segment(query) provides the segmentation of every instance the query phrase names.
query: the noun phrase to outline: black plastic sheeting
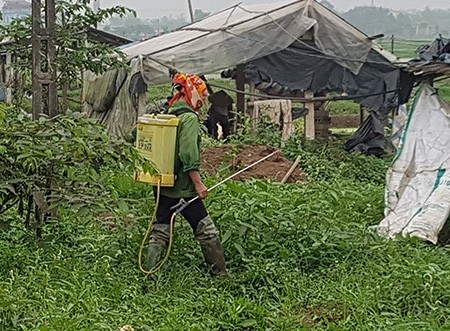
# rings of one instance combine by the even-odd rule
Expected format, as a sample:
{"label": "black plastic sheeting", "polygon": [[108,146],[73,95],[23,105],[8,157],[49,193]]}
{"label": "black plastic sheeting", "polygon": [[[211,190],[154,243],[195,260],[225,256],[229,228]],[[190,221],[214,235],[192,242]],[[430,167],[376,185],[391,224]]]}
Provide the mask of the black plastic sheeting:
{"label": "black plastic sheeting", "polygon": [[[334,92],[339,93],[345,93],[351,96],[355,96],[354,101],[370,109],[372,114],[365,121],[355,134],[345,145],[345,150],[380,155],[384,150],[385,140],[384,136],[383,123],[392,110],[396,109],[399,102],[399,92],[402,98],[408,100],[412,86],[409,82],[404,86],[400,85],[401,70],[372,49],[358,75],[355,75],[329,57],[306,45],[296,42],[287,48],[281,51],[247,63],[244,70],[246,79],[254,83],[256,88],[261,87],[267,94],[296,96],[299,91],[310,90],[317,94]],[[405,103],[402,99],[400,103]]]}
{"label": "black plastic sheeting", "polygon": [[450,39],[445,38],[440,35],[430,45],[423,45],[417,50],[419,57],[421,61],[436,61],[441,62],[450,63]]}
{"label": "black plastic sheeting", "polygon": [[352,138],[347,141],[344,145],[344,147],[347,151],[356,152],[360,152],[365,154],[370,155],[380,156],[384,154],[384,127],[383,120],[381,120],[377,117],[377,113],[371,112],[370,114],[358,129],[355,133]]}

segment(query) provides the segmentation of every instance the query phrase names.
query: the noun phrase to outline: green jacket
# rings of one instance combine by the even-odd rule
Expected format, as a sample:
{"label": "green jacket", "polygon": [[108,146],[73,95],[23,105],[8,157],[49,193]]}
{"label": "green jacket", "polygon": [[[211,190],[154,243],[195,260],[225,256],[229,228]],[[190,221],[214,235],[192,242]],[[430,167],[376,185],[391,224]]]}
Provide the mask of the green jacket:
{"label": "green jacket", "polygon": [[183,113],[178,116],[180,120],[177,131],[175,170],[176,178],[174,187],[161,187],[161,194],[168,197],[177,198],[189,198],[197,196],[194,184],[190,178],[188,172],[194,170],[199,171],[200,167],[200,144],[201,140],[200,129],[200,121],[198,115],[191,109],[187,103],[183,102],[175,102],[169,110],[169,114],[173,114],[182,109],[190,109],[191,111]]}

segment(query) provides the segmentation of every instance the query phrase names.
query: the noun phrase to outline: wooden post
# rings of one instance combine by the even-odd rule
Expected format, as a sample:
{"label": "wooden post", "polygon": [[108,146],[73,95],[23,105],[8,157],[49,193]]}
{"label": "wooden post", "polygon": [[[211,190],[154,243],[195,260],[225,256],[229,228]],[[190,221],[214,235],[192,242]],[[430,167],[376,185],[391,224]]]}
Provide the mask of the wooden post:
{"label": "wooden post", "polygon": [[[253,95],[250,95],[248,99],[247,110],[251,123],[252,130],[256,131],[257,123],[257,119],[256,117],[254,104],[255,98]],[[250,82],[249,85],[249,92],[254,94],[255,92],[255,84],[252,82]]]}
{"label": "wooden post", "polygon": [[364,120],[364,110],[362,105],[360,103],[360,126],[363,124]]}
{"label": "wooden post", "polygon": [[282,180],[281,183],[284,184],[288,179],[291,175],[292,173],[298,165],[300,161],[301,157],[302,156],[298,155],[295,161],[290,168]]}
{"label": "wooden post", "polygon": [[32,105],[33,119],[37,119],[42,112],[42,86],[40,82],[41,62],[41,43],[40,39],[41,31],[41,0],[32,0],[32,46],[33,52],[32,75],[33,79],[32,86]]}
{"label": "wooden post", "polygon": [[[245,95],[246,94],[237,92],[236,97],[236,102],[237,112],[239,115],[237,118],[238,121],[242,123],[243,121],[244,116],[245,112]],[[245,65],[241,64],[237,66],[236,71],[236,79],[235,77],[236,85],[236,90],[244,91],[245,89],[245,85],[244,66]],[[237,120],[236,122],[235,120],[235,130],[236,128]]]}
{"label": "wooden post", "polygon": [[[313,101],[305,103],[305,107],[308,109],[308,113],[305,118],[305,138],[308,139],[314,139],[315,137],[315,127],[314,102]],[[308,90],[306,91],[305,92],[305,98],[309,99],[314,97],[314,93],[312,91]]]}
{"label": "wooden post", "polygon": [[45,86],[45,98],[47,109],[46,113],[51,117],[58,115],[56,82],[56,54],[55,31],[55,21],[56,17],[55,10],[55,0],[45,0],[45,14],[44,27],[42,24],[41,10],[42,6],[41,0],[32,0],[32,40],[33,58],[32,77],[33,81],[32,85],[33,99],[32,104],[33,114],[33,118],[37,119],[43,111],[43,92]]}
{"label": "wooden post", "polygon": [[9,104],[12,102],[12,85],[13,77],[12,60],[12,56],[10,51],[6,51],[6,58],[5,83],[6,89],[5,102]]}
{"label": "wooden post", "polygon": [[143,93],[139,93],[138,96],[138,117],[139,117],[145,114],[146,110],[146,94],[145,92]]}
{"label": "wooden post", "polygon": [[47,60],[49,63],[49,67],[47,68],[48,78],[48,113],[51,118],[59,114],[58,105],[56,80],[57,76],[56,54],[56,33],[55,35],[56,15],[55,0],[45,0],[46,29],[47,39],[46,47],[47,55]]}
{"label": "wooden post", "polygon": [[395,46],[394,47],[395,43],[395,38],[393,34],[391,37],[391,53],[394,54]]}

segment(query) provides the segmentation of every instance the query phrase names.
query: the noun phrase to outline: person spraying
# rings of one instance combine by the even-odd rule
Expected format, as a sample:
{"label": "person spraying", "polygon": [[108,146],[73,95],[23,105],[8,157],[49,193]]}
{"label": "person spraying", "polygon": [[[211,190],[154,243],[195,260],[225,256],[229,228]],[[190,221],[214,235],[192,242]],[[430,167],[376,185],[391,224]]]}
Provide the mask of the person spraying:
{"label": "person spraying", "polygon": [[176,179],[173,187],[161,187],[158,200],[156,187],[154,191],[157,204],[156,216],[149,242],[146,265],[149,270],[153,268],[160,262],[169,243],[170,237],[170,223],[173,212],[170,208],[179,203],[180,199],[191,200],[198,196],[195,200],[180,212],[190,225],[196,239],[199,243],[206,263],[212,275],[217,276],[227,276],[225,260],[219,237],[219,232],[209,214],[202,200],[208,196],[208,190],[200,177],[200,151],[201,131],[200,120],[197,113],[202,106],[208,94],[206,83],[199,77],[195,75],[176,73],[173,77],[172,86],[173,96],[169,102],[168,114],[176,115],[180,119],[177,131],[175,170]]}

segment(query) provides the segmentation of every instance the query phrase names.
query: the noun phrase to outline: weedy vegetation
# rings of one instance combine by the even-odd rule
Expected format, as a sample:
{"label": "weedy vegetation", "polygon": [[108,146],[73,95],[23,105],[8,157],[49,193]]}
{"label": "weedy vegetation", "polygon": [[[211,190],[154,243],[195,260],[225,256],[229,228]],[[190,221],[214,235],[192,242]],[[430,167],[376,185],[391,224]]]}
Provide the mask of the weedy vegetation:
{"label": "weedy vegetation", "polygon": [[[267,124],[252,132],[248,119],[238,119],[244,124],[230,140],[231,144],[256,143],[277,147],[291,160],[301,155],[300,167],[308,174],[308,182],[282,185],[269,180],[230,181],[211,192],[205,202],[220,231],[230,274],[230,278],[211,278],[203,265],[200,250],[188,225],[179,218],[176,226],[174,252],[160,273],[146,278],[137,267],[138,250],[155,206],[151,187],[132,181],[133,170],[139,165],[147,171],[154,171],[154,167],[144,161],[127,142],[110,141],[104,128],[74,112],[49,119],[44,116],[33,122],[25,115],[31,104],[19,90],[14,99],[14,107],[1,107],[0,115],[0,331],[41,331],[118,330],[124,325],[131,325],[135,331],[149,330],[450,330],[450,296],[450,260],[446,246],[431,246],[412,239],[388,240],[378,237],[373,228],[383,217],[384,177],[392,156],[377,158],[343,152],[343,140],[334,138],[326,141],[304,141],[300,133],[282,145],[278,127]],[[74,2],[61,1],[57,7],[58,63],[58,84],[68,86],[80,76],[80,69],[100,73],[113,64],[109,48],[86,41],[86,29],[114,15],[123,16],[129,12],[126,8],[116,7],[100,10],[96,15],[88,6],[88,0]],[[21,41],[11,49],[19,61],[16,68],[30,88],[31,48]],[[31,31],[30,19],[25,19],[0,29],[3,39],[28,41]],[[147,102],[156,104],[170,94],[170,85],[152,87]],[[331,114],[358,113],[360,108],[349,102],[339,102],[330,109]],[[204,180],[209,187],[229,174],[226,169]],[[71,91],[64,99],[77,109],[78,91]],[[449,95],[448,82],[440,82],[438,88]],[[231,83],[211,78],[211,82],[233,87]],[[205,144],[216,145],[220,143],[206,139]]]}
{"label": "weedy vegetation", "polygon": [[[138,330],[449,330],[450,296],[447,288],[450,281],[450,265],[447,248],[430,246],[412,239],[388,240],[378,237],[371,228],[383,218],[384,176],[391,159],[370,157],[343,152],[341,140],[333,139],[326,142],[310,142],[294,136],[281,151],[291,159],[301,154],[301,166],[309,175],[309,182],[281,185],[270,181],[254,180],[243,182],[231,181],[211,192],[205,202],[219,228],[231,277],[227,279],[211,278],[203,267],[201,253],[186,222],[181,219],[177,221],[173,254],[161,272],[147,278],[137,269],[137,251],[154,206],[151,187],[133,182],[132,171],[135,157],[123,157],[96,125],[84,123],[84,129],[71,125],[79,119],[66,119],[66,124],[57,128],[43,120],[37,123],[22,122],[16,113],[2,111],[2,134],[8,134],[10,145],[0,149],[3,178],[10,181],[0,186],[1,202],[14,193],[19,200],[24,189],[40,190],[38,175],[46,176],[46,163],[63,145],[61,163],[56,162],[58,171],[70,171],[75,167],[85,170],[66,185],[75,191],[79,188],[90,192],[91,203],[75,206],[70,203],[70,194],[58,204],[58,215],[39,222],[40,236],[36,236],[34,224],[25,224],[18,203],[1,213],[0,232],[0,330],[117,330],[126,323]],[[272,132],[266,138],[262,129],[257,137],[244,132],[233,141],[279,143]],[[45,137],[55,147],[30,151],[29,145],[43,146]],[[54,130],[64,130],[59,139],[70,139],[65,144],[53,138]],[[7,176],[4,172],[15,159],[18,169]],[[24,129],[13,134],[7,128],[20,122]],[[205,179],[208,186],[216,182],[224,173]],[[32,140],[19,132],[34,132]],[[66,167],[62,167],[63,160],[70,160]]]}

